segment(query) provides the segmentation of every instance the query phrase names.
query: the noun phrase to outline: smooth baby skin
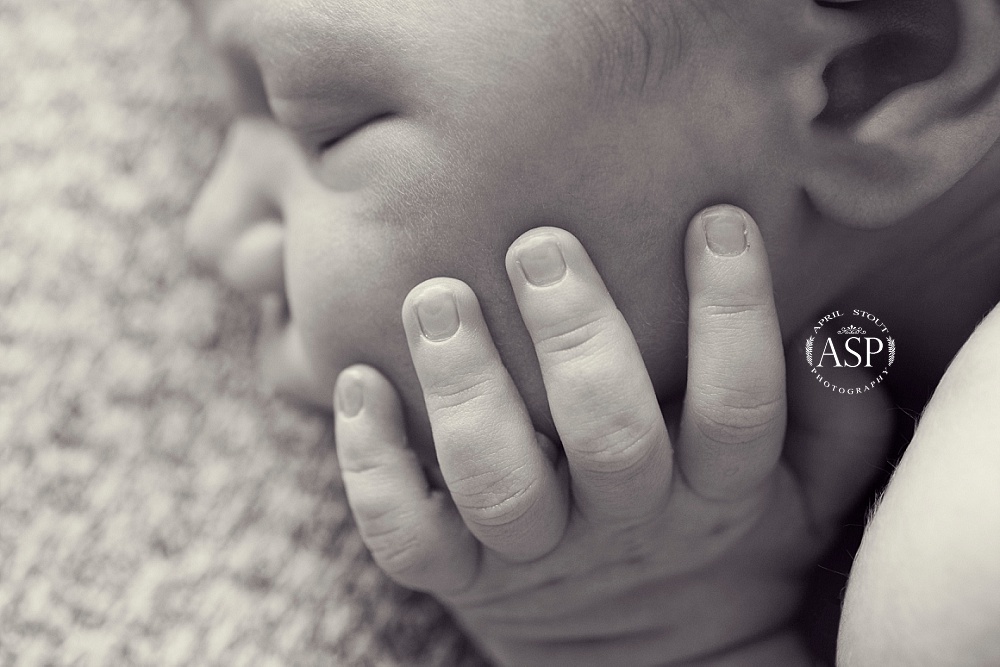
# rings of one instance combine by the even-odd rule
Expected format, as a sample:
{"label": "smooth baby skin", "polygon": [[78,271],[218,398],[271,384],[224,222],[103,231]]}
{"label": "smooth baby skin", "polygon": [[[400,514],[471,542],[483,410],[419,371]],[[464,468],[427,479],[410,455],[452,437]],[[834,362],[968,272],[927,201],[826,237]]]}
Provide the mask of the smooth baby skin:
{"label": "smooth baby skin", "polygon": [[[687,220],[700,208],[719,199],[739,203],[760,219],[771,256],[776,303],[785,340],[833,304],[876,312],[889,323],[915,363],[898,365],[891,377],[897,402],[918,410],[953,354],[996,299],[996,244],[991,242],[998,181],[996,72],[1000,70],[997,7],[985,0],[927,3],[700,2],[552,1],[539,6],[508,0],[488,4],[448,2],[265,2],[232,0],[198,3],[207,35],[241,74],[246,97],[255,99],[308,150],[298,158],[281,132],[262,119],[238,123],[217,172],[191,217],[189,238],[197,256],[246,289],[244,267],[269,253],[291,313],[268,328],[265,362],[277,384],[326,405],[338,372],[358,360],[382,369],[401,391],[418,449],[430,454],[430,431],[404,338],[396,324],[399,305],[412,286],[439,274],[463,280],[478,293],[494,340],[539,429],[555,438],[544,390],[498,256],[519,234],[545,223],[575,234],[588,249],[634,334],[660,400],[679,400],[685,383],[686,303],[681,249]],[[865,47],[903,31],[897,58]]]}

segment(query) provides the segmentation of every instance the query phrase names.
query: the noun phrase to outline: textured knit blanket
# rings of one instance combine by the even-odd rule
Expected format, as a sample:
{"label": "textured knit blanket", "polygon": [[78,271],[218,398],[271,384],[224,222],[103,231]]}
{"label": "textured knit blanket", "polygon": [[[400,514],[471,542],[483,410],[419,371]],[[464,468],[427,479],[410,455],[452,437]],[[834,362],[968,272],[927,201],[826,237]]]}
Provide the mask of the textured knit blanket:
{"label": "textured knit blanket", "polygon": [[480,663],[444,611],[433,600],[396,588],[371,562],[350,520],[327,421],[269,398],[257,388],[253,363],[254,307],[190,270],[182,249],[183,218],[216,154],[227,118],[204,52],[191,38],[186,14],[169,0],[0,0],[0,665],[221,665],[459,665]]}

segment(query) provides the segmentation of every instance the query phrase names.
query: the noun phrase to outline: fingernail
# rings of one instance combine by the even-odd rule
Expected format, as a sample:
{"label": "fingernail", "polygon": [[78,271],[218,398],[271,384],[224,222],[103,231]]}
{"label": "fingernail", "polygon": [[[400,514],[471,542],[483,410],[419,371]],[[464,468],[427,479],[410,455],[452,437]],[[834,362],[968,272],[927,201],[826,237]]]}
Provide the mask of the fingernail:
{"label": "fingernail", "polygon": [[357,416],[360,412],[364,403],[364,396],[363,385],[360,379],[351,373],[342,374],[337,384],[336,399],[335,403],[338,411],[343,417],[351,418]]}
{"label": "fingernail", "polygon": [[516,261],[527,281],[533,285],[541,287],[556,284],[565,276],[567,269],[565,259],[556,239],[550,236],[542,236],[525,241],[518,249]]}
{"label": "fingernail", "polygon": [[445,289],[430,290],[419,298],[416,304],[415,309],[418,320],[423,336],[430,341],[441,342],[450,339],[458,330],[460,322],[457,304],[453,293]]}
{"label": "fingernail", "polygon": [[720,206],[709,209],[702,214],[707,244],[710,251],[717,256],[732,257],[740,255],[747,250],[748,244],[745,215],[736,208],[728,206]]}

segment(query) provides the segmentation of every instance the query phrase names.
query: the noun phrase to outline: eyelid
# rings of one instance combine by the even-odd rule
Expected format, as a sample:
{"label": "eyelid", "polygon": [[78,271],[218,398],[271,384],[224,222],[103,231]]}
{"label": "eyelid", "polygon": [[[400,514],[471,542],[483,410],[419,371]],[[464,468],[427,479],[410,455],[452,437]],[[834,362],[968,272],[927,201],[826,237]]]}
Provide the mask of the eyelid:
{"label": "eyelid", "polygon": [[352,135],[358,131],[373,124],[397,116],[390,111],[377,114],[358,123],[338,133],[334,132],[330,132],[325,135],[327,138],[318,142],[316,150],[320,153],[327,151],[346,138]]}
{"label": "eyelid", "polygon": [[275,119],[287,129],[305,146],[318,151],[325,150],[340,140],[376,119],[393,114],[391,110],[373,100],[353,97],[348,101],[335,100],[322,96],[302,98],[284,98],[271,96],[270,103]]}

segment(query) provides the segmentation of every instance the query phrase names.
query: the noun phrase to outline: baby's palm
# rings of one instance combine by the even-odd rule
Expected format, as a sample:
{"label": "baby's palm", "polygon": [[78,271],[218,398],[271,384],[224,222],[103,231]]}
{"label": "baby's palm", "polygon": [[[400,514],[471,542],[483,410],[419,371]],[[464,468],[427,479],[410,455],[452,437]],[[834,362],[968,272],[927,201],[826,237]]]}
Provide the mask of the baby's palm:
{"label": "baby's palm", "polygon": [[770,635],[790,621],[799,603],[804,574],[815,561],[823,542],[811,530],[796,484],[787,471],[781,471],[760,495],[740,502],[718,503],[703,500],[677,479],[669,505],[656,520],[621,527],[596,527],[583,519],[572,520],[562,543],[546,557],[528,564],[514,564],[492,552],[484,552],[475,584],[458,594],[443,596],[467,627],[499,657],[513,664],[611,664],[627,656],[627,664],[667,664],[717,652],[719,648]]}

